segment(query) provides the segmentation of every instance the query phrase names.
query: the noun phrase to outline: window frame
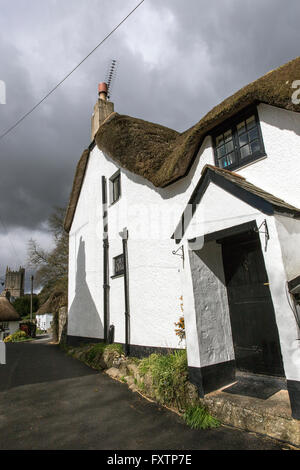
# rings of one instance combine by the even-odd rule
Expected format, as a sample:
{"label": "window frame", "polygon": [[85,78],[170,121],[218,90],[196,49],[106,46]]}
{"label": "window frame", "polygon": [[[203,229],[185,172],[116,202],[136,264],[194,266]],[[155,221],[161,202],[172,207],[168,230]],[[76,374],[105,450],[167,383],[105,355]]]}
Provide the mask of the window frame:
{"label": "window frame", "polygon": [[[113,258],[113,269],[114,273],[111,277],[112,279],[117,277],[124,276],[125,271],[124,254],[122,253],[114,257]],[[119,271],[116,272],[116,260],[119,258],[123,258],[123,264],[124,266],[123,270]]]}
{"label": "window frame", "polygon": [[[231,171],[245,166],[261,158],[266,156],[262,133],[258,114],[257,107],[251,107],[242,111],[229,120],[227,120],[219,126],[214,129],[212,133],[215,166],[219,168]],[[250,118],[253,114],[255,118],[256,128],[258,132],[258,138],[260,145],[260,150],[252,154],[245,158],[241,158],[241,147],[239,143],[238,137],[237,125],[246,120]],[[233,138],[233,150],[236,158],[236,162],[226,167],[221,167],[219,164],[219,159],[217,155],[217,149],[216,140],[219,135],[225,133],[230,130],[231,130]]]}
{"label": "window frame", "polygon": [[[109,183],[110,201],[110,205],[112,205],[119,201],[119,200],[121,197],[121,174],[120,169],[112,175],[109,179]],[[118,191],[119,193],[117,198],[115,198],[114,193],[114,185],[117,179],[118,181],[119,179]]]}

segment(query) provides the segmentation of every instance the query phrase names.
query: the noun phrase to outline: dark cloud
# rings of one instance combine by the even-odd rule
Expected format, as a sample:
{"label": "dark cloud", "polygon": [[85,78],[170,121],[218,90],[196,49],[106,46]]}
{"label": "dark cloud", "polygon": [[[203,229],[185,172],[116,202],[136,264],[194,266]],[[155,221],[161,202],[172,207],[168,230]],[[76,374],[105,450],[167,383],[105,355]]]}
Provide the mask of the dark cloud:
{"label": "dark cloud", "polygon": [[[180,0],[146,0],[130,19],[44,103],[16,129],[0,142],[1,171],[0,176],[0,214],[11,237],[1,233],[0,270],[7,264],[14,266],[18,264],[12,245],[18,250],[21,261],[25,261],[26,243],[32,233],[47,245],[45,223],[54,206],[61,206],[67,203],[76,164],[81,152],[90,142],[90,119],[97,92],[97,83],[104,79],[110,58],[118,59],[119,65],[112,98],[118,112],[157,122],[179,130],[184,130],[199,120],[201,116],[227,96],[261,75],[298,55],[300,3],[296,0],[285,2],[278,0],[189,0],[185,3]],[[7,128],[33,105],[84,57],[138,2],[133,1],[109,0],[59,0],[17,0],[13,2],[2,0],[0,24],[0,79],[7,83],[7,105],[0,105],[0,133]]]}

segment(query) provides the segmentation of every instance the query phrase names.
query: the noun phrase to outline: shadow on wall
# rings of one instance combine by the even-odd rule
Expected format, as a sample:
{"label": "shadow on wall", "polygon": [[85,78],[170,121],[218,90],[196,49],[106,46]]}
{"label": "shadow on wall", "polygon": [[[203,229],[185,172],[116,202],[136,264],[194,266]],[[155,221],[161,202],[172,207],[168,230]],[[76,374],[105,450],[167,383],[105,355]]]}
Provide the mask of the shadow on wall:
{"label": "shadow on wall", "polygon": [[81,336],[95,338],[103,338],[103,326],[94,301],[90,292],[86,279],[86,266],[85,243],[81,236],[78,250],[76,272],[76,279],[75,296],[69,309],[68,322],[69,325],[68,330],[70,335]]}

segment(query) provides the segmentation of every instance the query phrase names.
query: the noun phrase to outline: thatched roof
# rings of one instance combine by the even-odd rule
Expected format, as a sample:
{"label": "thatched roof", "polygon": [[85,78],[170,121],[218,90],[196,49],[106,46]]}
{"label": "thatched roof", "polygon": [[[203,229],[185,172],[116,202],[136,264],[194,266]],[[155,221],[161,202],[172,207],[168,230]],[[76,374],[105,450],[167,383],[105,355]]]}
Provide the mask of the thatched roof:
{"label": "thatched roof", "polygon": [[19,315],[13,306],[5,296],[1,296],[0,299],[0,322],[15,321],[21,320]]}
{"label": "thatched roof", "polygon": [[47,313],[54,314],[57,309],[67,304],[67,300],[66,295],[64,292],[60,291],[54,291],[50,296],[47,300],[47,301],[43,303],[36,313],[36,315],[42,315]]}
{"label": "thatched roof", "polygon": [[[288,110],[300,112],[300,105],[293,104],[291,97],[294,91],[291,86],[293,81],[300,78],[300,56],[246,86],[214,108],[207,114],[194,126],[182,134],[165,127],[138,119],[113,113],[100,125],[95,137],[95,142],[100,149],[122,167],[145,178],[157,187],[164,187],[185,176],[188,172],[199,149],[205,137],[210,131],[221,123],[249,105],[260,102],[279,107]],[[68,232],[71,226],[83,178],[82,171],[86,166],[89,151],[87,149],[82,156],[77,168],[69,205],[65,221],[65,228]]]}

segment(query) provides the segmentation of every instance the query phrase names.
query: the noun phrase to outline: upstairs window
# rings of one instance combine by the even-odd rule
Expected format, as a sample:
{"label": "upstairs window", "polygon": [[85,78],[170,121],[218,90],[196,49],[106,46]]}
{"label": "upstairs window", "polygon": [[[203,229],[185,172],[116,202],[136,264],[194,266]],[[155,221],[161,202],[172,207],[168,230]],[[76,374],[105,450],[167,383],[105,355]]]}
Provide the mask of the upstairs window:
{"label": "upstairs window", "polygon": [[240,167],[265,155],[265,153],[257,111],[253,111],[243,115],[242,115],[223,128],[219,128],[214,135],[214,140],[215,162],[218,167],[230,170]]}
{"label": "upstairs window", "polygon": [[112,204],[116,202],[120,199],[121,193],[121,179],[120,170],[118,170],[110,179],[110,203]]}

